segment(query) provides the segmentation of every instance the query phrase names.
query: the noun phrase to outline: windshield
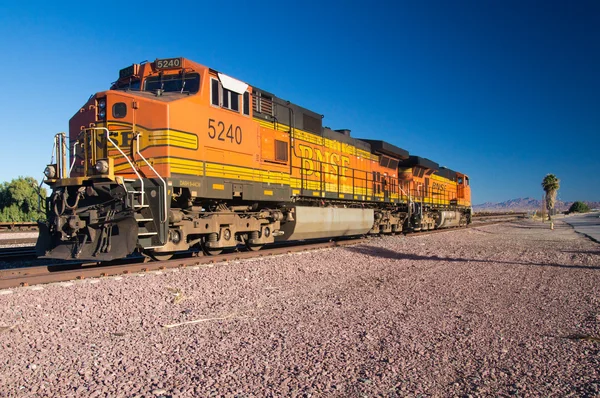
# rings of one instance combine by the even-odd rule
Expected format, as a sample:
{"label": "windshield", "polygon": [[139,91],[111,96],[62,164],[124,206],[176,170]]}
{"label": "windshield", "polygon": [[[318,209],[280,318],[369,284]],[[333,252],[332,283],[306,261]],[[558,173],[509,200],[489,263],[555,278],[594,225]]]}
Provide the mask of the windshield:
{"label": "windshield", "polygon": [[132,90],[139,91],[140,89],[141,84],[139,79],[129,79],[131,80],[116,82],[111,88],[111,89],[116,90]]}
{"label": "windshield", "polygon": [[199,89],[200,79],[199,74],[195,73],[185,74],[186,75],[178,74],[162,75],[150,77],[145,80],[144,91],[155,91],[161,89],[165,92],[183,92],[196,93]]}

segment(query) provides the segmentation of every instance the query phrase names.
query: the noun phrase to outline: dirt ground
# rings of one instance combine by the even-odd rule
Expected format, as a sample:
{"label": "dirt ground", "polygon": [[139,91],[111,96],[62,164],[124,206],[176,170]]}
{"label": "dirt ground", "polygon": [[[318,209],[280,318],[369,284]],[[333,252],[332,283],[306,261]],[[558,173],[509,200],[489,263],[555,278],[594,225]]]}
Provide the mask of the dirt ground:
{"label": "dirt ground", "polygon": [[596,396],[600,394],[600,245],[579,235],[559,220],[554,231],[539,222],[525,221],[422,236],[375,238],[355,246],[152,274],[90,280],[0,292],[0,397],[43,396],[59,397],[204,396],[258,397],[269,396],[386,396]]}

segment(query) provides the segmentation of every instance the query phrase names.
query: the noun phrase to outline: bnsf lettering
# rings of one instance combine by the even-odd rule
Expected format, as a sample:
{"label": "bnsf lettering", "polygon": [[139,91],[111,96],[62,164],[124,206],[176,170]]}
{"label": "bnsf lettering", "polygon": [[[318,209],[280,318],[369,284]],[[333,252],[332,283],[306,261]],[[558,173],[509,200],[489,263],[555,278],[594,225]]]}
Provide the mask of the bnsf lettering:
{"label": "bnsf lettering", "polygon": [[333,153],[327,152],[323,153],[320,149],[300,144],[299,143],[300,156],[302,160],[302,169],[306,176],[314,175],[320,178],[320,171],[324,172],[324,173],[333,175],[347,176],[348,166],[350,165],[350,161],[349,157]]}
{"label": "bnsf lettering", "polygon": [[[131,143],[131,141],[133,137],[133,133],[130,131],[125,131],[121,132],[110,132],[110,137],[119,147],[124,148],[122,147],[128,148]],[[100,141],[98,143],[103,145],[104,144],[103,137],[99,137],[98,141]]]}
{"label": "bnsf lettering", "polygon": [[446,187],[445,185],[440,183],[434,182],[432,185],[432,189],[435,190],[443,191],[447,188]]}
{"label": "bnsf lettering", "polygon": [[[129,147],[133,138],[133,133],[130,131],[119,132],[115,131],[111,131],[109,135],[112,141],[117,145],[122,148]],[[106,136],[103,134],[101,135],[99,134],[96,139],[96,146],[99,148],[103,148],[108,145],[108,150],[113,149],[113,146],[107,142]]]}

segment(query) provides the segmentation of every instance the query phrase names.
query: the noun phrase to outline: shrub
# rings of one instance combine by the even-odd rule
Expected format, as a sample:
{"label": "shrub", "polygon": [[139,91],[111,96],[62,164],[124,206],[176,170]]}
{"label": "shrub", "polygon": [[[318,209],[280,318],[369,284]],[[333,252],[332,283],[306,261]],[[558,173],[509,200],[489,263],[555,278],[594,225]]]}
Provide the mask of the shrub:
{"label": "shrub", "polygon": [[40,199],[39,194],[45,199],[46,191],[43,187],[38,193],[38,183],[31,177],[20,177],[11,181],[0,184],[0,222],[24,222],[35,221],[44,217],[44,213],[38,210],[38,206]]}
{"label": "shrub", "polygon": [[569,209],[569,213],[582,213],[589,212],[590,210],[587,204],[583,202],[577,201],[573,203]]}

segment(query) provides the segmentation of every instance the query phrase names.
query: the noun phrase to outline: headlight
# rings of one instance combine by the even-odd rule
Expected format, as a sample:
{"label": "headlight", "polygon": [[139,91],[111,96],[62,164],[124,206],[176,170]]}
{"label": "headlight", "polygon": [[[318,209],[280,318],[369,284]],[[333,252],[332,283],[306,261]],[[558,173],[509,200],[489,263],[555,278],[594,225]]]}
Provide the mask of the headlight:
{"label": "headlight", "polygon": [[98,101],[98,108],[101,109],[105,109],[106,107],[106,101],[103,99]]}
{"label": "headlight", "polygon": [[99,110],[98,114],[99,118],[104,119],[106,115],[106,110],[104,109],[100,109],[102,110]]}
{"label": "headlight", "polygon": [[45,168],[44,173],[44,175],[49,179],[54,178],[56,175],[56,170],[54,166],[53,165],[49,165]]}
{"label": "headlight", "polygon": [[95,165],[95,168],[97,172],[101,174],[105,174],[107,173],[109,168],[108,163],[106,160],[98,160]]}

